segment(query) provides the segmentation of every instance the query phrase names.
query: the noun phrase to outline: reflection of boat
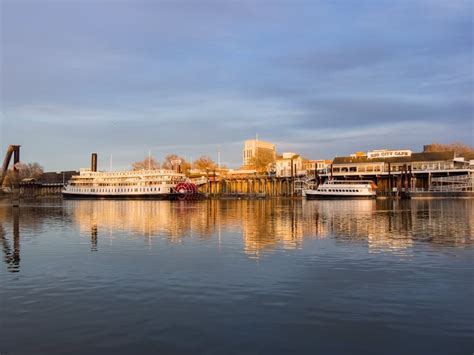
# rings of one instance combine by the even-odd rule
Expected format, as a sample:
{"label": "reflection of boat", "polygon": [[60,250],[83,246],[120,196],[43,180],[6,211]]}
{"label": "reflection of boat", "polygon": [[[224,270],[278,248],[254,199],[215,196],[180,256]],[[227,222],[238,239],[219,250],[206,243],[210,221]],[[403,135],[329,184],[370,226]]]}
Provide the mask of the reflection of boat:
{"label": "reflection of boat", "polygon": [[112,172],[99,172],[91,170],[81,169],[80,174],[72,177],[68,184],[62,191],[64,198],[141,198],[168,199],[184,197],[198,193],[196,186],[188,181],[185,175],[171,170],[162,169]]}
{"label": "reflection of boat", "polygon": [[359,199],[376,198],[376,186],[372,181],[368,180],[330,180],[318,186],[318,188],[314,190],[309,189],[304,191],[307,199]]}

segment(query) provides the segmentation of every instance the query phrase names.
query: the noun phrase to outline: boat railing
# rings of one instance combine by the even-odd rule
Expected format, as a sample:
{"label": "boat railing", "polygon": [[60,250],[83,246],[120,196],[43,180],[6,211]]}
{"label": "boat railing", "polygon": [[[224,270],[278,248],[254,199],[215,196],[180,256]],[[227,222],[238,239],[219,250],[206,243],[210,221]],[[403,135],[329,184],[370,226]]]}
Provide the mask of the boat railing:
{"label": "boat railing", "polygon": [[325,184],[336,184],[334,185],[343,184],[371,184],[374,182],[370,180],[328,180],[330,181],[326,181]]}

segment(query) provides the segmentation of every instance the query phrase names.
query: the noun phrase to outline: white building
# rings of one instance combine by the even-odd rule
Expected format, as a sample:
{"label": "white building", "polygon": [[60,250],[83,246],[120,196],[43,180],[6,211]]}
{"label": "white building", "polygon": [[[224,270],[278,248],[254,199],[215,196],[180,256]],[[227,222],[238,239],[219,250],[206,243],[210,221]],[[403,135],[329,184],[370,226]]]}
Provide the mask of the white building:
{"label": "white building", "polygon": [[[299,155],[295,153],[291,152],[284,152],[281,157],[277,157],[275,164],[276,176],[281,177],[288,177],[300,175],[304,175],[306,172],[303,168],[304,159]],[[291,168],[293,163],[293,169]]]}
{"label": "white building", "polygon": [[307,171],[309,173],[314,173],[315,169],[319,173],[327,173],[327,170],[328,172],[332,163],[332,161],[330,160],[305,160],[303,164],[303,169]]}

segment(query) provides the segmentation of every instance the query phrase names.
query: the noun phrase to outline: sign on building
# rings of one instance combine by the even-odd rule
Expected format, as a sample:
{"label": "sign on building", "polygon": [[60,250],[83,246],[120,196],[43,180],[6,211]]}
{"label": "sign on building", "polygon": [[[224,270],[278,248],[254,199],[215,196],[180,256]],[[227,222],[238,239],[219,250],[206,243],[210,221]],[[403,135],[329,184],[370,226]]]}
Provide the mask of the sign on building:
{"label": "sign on building", "polygon": [[367,154],[368,159],[381,158],[387,158],[398,157],[409,156],[413,155],[411,150],[387,150],[383,149],[385,150],[377,150],[369,151]]}

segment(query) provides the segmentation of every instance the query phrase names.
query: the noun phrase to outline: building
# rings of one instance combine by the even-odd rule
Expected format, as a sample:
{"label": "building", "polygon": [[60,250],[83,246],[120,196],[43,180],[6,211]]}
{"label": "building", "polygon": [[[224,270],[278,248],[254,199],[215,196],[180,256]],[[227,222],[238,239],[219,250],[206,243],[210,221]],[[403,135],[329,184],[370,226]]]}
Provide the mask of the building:
{"label": "building", "polygon": [[275,172],[277,177],[288,177],[301,175],[305,175],[306,171],[303,168],[304,159],[299,155],[295,153],[291,152],[285,152],[275,160]]}
{"label": "building", "polygon": [[313,175],[316,170],[318,174],[323,174],[329,172],[331,164],[332,164],[332,160],[305,160],[303,163],[303,170],[307,171],[309,173],[313,173]]}
{"label": "building", "polygon": [[472,169],[470,166],[470,161],[462,157],[457,157],[454,152],[430,152],[414,153],[408,150],[385,150],[378,150],[370,151],[365,155],[354,155],[343,157],[337,157],[334,159],[329,172],[325,175],[329,178],[342,179],[369,179],[376,182],[380,191],[389,191],[393,188],[400,189],[404,188],[419,189],[426,189],[430,187],[433,178],[443,177],[457,175],[467,175],[472,173]]}
{"label": "building", "polygon": [[259,155],[270,156],[274,161],[276,157],[276,149],[274,144],[269,142],[262,141],[257,139],[252,140],[246,140],[244,143],[244,147],[242,153],[243,162],[243,166],[248,166],[252,165],[253,161],[252,160]]}

